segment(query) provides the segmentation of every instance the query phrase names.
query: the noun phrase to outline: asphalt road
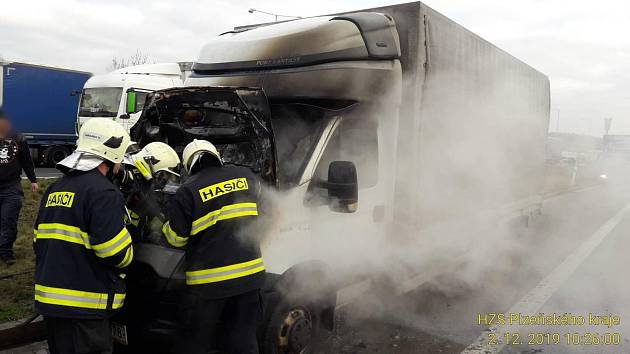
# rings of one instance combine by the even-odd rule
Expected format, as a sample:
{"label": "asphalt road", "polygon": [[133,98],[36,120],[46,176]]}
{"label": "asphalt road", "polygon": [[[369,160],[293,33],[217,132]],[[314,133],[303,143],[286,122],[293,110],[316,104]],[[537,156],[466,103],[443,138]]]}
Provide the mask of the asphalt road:
{"label": "asphalt road", "polygon": [[[520,235],[516,248],[486,253],[486,266],[470,276],[469,264],[464,264],[451,274],[446,274],[399,299],[364,300],[345,309],[338,317],[338,328],[321,353],[462,353],[466,354],[481,353],[630,353],[630,284],[627,280],[627,272],[630,268],[630,237],[630,208],[623,209],[630,201],[630,187],[603,185],[546,200],[544,207],[544,215],[534,222],[527,231]],[[479,324],[480,319],[498,318],[501,313],[508,319],[512,313],[526,315],[583,316],[585,323],[572,325],[553,324],[541,325],[512,323],[494,329],[492,325]],[[589,323],[589,316],[618,316],[621,324],[611,325]],[[496,335],[496,342],[490,343],[491,335]],[[392,306],[382,307],[388,301]]]}
{"label": "asphalt road", "polygon": [[62,173],[58,170],[54,168],[36,168],[36,176],[39,178],[58,178],[62,176]]}
{"label": "asphalt road", "polygon": [[[62,173],[58,170],[54,168],[36,168],[35,171],[37,178],[47,179],[50,178],[58,178],[62,176]],[[26,177],[23,173],[21,178],[25,179]]]}
{"label": "asphalt road", "polygon": [[[630,237],[630,206],[630,186],[608,184],[554,197],[545,201],[544,214],[533,222],[529,228],[513,236],[513,248],[489,246],[484,254],[401,297],[394,298],[375,292],[366,292],[365,296],[338,312],[335,331],[316,351],[320,353],[378,353],[382,354],[441,353],[562,353],[630,353],[630,284],[627,273],[630,268]],[[495,326],[498,322],[485,324],[478,321],[494,314],[503,314],[508,320],[513,313],[525,315],[566,315],[584,318],[585,324],[555,324],[539,325],[515,323]],[[608,324],[589,322],[593,315],[600,319],[614,319]],[[13,353],[30,353],[43,349],[41,345]],[[494,334],[497,343],[488,343]]]}

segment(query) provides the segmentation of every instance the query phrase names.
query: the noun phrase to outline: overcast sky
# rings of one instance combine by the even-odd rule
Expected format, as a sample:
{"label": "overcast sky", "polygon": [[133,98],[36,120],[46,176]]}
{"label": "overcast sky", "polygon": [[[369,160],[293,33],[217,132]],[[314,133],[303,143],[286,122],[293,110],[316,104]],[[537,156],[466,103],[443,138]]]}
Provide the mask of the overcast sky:
{"label": "overcast sky", "polygon": [[[308,16],[396,3],[384,0],[319,0],[315,1],[223,0],[133,0],[22,0],[18,1],[3,1],[0,5],[0,57],[10,60],[58,66],[100,73],[107,71],[113,57],[128,57],[139,49],[155,61],[194,61],[204,41],[237,25],[271,21],[272,17],[260,14],[249,14],[247,10],[252,8],[292,15]],[[590,1],[560,0],[430,0],[425,3],[550,76],[552,92],[551,130],[555,132],[558,113],[560,117],[560,130],[595,135],[603,134],[603,117],[613,117],[612,133],[630,134],[630,6],[630,2],[613,0]]]}

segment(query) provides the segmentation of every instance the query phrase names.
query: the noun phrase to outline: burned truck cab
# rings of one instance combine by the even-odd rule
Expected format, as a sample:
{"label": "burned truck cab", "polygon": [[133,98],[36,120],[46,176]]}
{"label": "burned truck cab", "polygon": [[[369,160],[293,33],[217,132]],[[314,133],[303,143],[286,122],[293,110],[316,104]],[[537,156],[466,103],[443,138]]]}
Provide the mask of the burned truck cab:
{"label": "burned truck cab", "polygon": [[[386,172],[395,170],[396,138],[402,89],[402,75],[400,42],[395,22],[389,15],[373,11],[335,16],[325,16],[265,25],[241,27],[219,36],[204,46],[185,86],[242,86],[263,88],[269,102],[277,156],[278,187],[283,197],[283,222],[275,233],[269,235],[263,251],[269,259],[270,271],[280,274],[307,259],[326,261],[331,256],[335,265],[342,256],[320,245],[339,243],[334,224],[347,229],[348,222],[358,221],[372,231],[375,226],[383,236],[387,220],[391,219],[391,209],[382,207],[393,200],[393,174]],[[340,161],[351,162],[356,170],[359,202],[349,208],[337,208],[329,197],[333,192],[326,183],[339,174],[334,170]],[[355,227],[356,233],[344,236],[362,238],[366,231]],[[377,225],[371,222],[364,223],[358,220],[372,220],[376,214]],[[338,252],[356,252],[342,247]]]}
{"label": "burned truck cab", "polygon": [[247,166],[270,185],[276,185],[276,176],[275,153],[269,108],[265,94],[261,89],[253,88],[218,87],[202,87],[198,88],[175,88],[158,91],[150,95],[145,106],[146,113],[142,115],[142,120],[131,130],[131,135],[141,147],[156,140],[170,145],[180,154],[185,146],[194,139],[205,139],[213,142],[221,152],[223,158],[226,163]]}
{"label": "burned truck cab", "polygon": [[[184,87],[157,91],[149,95],[141,117],[132,130],[132,137],[141,147],[152,141],[163,141],[181,153],[185,145],[194,139],[206,139],[216,145],[226,162],[249,167],[265,181],[272,200],[273,225],[262,236],[263,255],[268,272],[263,323],[259,332],[262,353],[300,353],[310,346],[316,337],[332,327],[338,288],[345,286],[333,275],[342,273],[344,253],[377,252],[377,248],[362,250],[342,246],[339,230],[346,228],[344,238],[362,238],[368,233],[383,236],[388,214],[383,206],[393,195],[392,176],[382,172],[392,168],[402,81],[399,40],[394,21],[386,15],[378,13],[358,13],[349,15],[319,17],[270,25],[243,28],[221,35],[204,47]],[[138,245],[134,270],[130,271],[128,305],[119,318],[125,325],[124,334],[132,352],[166,347],[176,327],[176,309],[184,284],[181,269],[182,252],[153,245]],[[339,244],[334,251],[322,245]],[[347,226],[349,222],[358,226],[349,231]]]}

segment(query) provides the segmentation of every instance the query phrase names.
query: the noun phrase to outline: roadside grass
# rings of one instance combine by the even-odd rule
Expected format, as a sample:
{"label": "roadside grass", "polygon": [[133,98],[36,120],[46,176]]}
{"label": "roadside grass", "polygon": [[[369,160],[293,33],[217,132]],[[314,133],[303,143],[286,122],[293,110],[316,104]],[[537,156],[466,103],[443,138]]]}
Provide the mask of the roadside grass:
{"label": "roadside grass", "polygon": [[[30,185],[29,181],[22,181],[25,195],[18,225],[18,234],[14,249],[17,262],[14,266],[7,266],[0,262],[0,323],[25,318],[34,312],[33,303],[34,271],[35,259],[32,247],[33,231],[33,226],[39,206],[40,200],[46,189],[55,180],[48,179],[39,181],[40,189],[37,193],[30,192]],[[14,274],[14,276],[6,277]]]}

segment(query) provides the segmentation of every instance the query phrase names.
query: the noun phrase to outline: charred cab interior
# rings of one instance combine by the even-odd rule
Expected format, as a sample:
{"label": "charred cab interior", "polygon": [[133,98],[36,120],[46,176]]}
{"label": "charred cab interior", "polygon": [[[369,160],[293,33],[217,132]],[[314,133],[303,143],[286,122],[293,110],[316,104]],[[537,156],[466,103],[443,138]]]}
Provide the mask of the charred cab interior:
{"label": "charred cab interior", "polygon": [[266,96],[262,90],[253,88],[201,87],[194,88],[177,88],[157,91],[149,95],[140,120],[131,130],[132,139],[142,146],[154,141],[161,141],[167,143],[180,153],[186,145],[194,139],[207,139],[217,146],[225,162],[249,167],[268,183],[275,185],[277,181],[274,141],[269,110]]}

